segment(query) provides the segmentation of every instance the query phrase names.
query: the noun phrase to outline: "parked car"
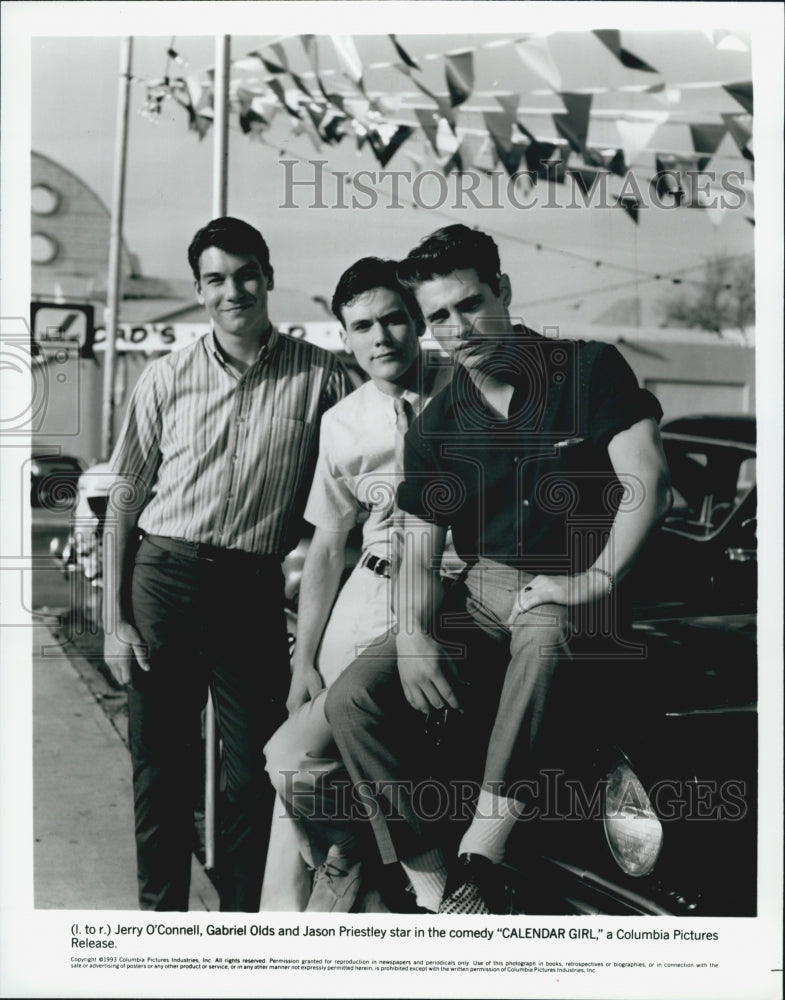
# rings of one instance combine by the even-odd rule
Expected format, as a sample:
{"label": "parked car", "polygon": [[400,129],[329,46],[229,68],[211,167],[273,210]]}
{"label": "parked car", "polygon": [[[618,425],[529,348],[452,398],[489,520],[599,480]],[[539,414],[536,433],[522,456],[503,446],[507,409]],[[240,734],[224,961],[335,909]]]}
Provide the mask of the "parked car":
{"label": "parked car", "polygon": [[665,422],[662,435],[674,485],[674,506],[630,581],[634,597],[632,629],[622,640],[642,647],[616,659],[578,659],[570,666],[544,757],[548,764],[542,808],[534,823],[519,822],[507,858],[516,907],[527,913],[582,913],[747,916],[756,914],[757,848],[757,728],[755,419],[704,415]]}
{"label": "parked car", "polygon": [[78,493],[78,480],[84,468],[80,459],[69,455],[60,455],[42,450],[33,451],[31,463],[31,482],[30,503],[33,508],[44,508],[56,511],[67,511],[75,504]]}

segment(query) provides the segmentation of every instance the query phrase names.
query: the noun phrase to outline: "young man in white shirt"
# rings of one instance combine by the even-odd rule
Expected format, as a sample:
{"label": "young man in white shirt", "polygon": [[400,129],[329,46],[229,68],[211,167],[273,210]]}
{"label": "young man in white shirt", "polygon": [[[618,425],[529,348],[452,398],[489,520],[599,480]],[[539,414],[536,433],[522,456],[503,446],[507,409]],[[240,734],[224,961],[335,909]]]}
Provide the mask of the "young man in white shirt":
{"label": "young man in white shirt", "polygon": [[[342,341],[370,379],[328,413],[321,426],[319,458],[304,517],[316,528],[304,565],[298,608],[298,627],[287,706],[290,717],[265,747],[268,774],[291,814],[308,814],[323,794],[340,762],[323,709],[327,688],[364,648],[388,631],[393,623],[392,588],[401,554],[396,527],[395,491],[402,475],[402,444],[407,425],[448,382],[452,372],[445,354],[420,351],[420,340],[425,328],[415,298],[398,283],[395,262],[371,257],[359,260],[341,276],[331,306],[342,327]],[[317,870],[307,910],[345,912],[354,905],[361,883],[360,862],[352,834],[323,814],[323,822],[276,819],[262,905],[269,902],[277,882],[276,908],[300,908],[304,900],[303,867],[296,852]],[[348,534],[357,523],[362,523],[362,555],[357,565],[341,589]]]}

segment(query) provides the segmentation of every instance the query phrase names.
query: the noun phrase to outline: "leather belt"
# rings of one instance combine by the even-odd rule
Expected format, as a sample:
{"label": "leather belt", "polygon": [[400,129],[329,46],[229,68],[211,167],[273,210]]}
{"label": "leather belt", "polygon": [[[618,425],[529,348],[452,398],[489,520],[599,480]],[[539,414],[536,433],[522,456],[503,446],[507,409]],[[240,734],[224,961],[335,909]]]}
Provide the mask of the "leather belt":
{"label": "leather belt", "polygon": [[389,560],[381,558],[371,553],[367,552],[363,556],[360,561],[360,566],[368,569],[377,575],[388,578],[390,577],[390,573],[391,565]]}
{"label": "leather belt", "polygon": [[276,555],[262,555],[251,553],[241,550],[224,548],[203,543],[196,543],[174,538],[143,533],[141,537],[160,549],[193,559],[217,564],[237,566],[241,565],[259,567],[270,563],[278,565],[280,561]]}

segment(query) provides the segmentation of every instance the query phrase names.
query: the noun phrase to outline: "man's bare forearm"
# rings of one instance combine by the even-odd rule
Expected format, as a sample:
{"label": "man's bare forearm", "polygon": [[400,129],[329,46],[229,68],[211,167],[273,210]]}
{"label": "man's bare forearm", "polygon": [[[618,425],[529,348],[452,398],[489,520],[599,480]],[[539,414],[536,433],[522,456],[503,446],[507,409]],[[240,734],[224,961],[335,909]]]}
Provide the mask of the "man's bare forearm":
{"label": "man's bare forearm", "polygon": [[132,623],[133,619],[131,608],[130,589],[130,582],[132,570],[132,548],[131,541],[135,534],[143,505],[137,509],[125,510],[112,504],[110,499],[105,520],[103,541],[104,549],[104,628],[108,631],[119,622]]}
{"label": "man's bare forearm", "polygon": [[318,530],[306,557],[298,600],[298,621],[297,638],[293,662],[295,668],[301,665],[313,666],[322,635],[338,592],[345,563],[345,533],[336,534],[335,539],[326,544],[319,538]]}
{"label": "man's bare forearm", "polygon": [[445,533],[443,529],[436,529],[408,518],[406,525],[407,542],[397,583],[399,598],[399,635],[432,634],[436,614],[442,603],[444,590],[439,571],[439,567],[444,544]]}

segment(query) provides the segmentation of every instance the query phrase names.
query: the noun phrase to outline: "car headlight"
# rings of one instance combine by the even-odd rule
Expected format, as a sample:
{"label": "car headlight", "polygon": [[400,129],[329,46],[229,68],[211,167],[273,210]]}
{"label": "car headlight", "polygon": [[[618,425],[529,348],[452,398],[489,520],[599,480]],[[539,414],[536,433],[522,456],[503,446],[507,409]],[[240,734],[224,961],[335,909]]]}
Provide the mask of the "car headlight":
{"label": "car headlight", "polygon": [[620,760],[608,774],[605,796],[604,826],[608,844],[615,860],[626,874],[633,876],[646,876],[653,870],[659,856],[663,840],[663,828],[640,781],[628,764]]}

